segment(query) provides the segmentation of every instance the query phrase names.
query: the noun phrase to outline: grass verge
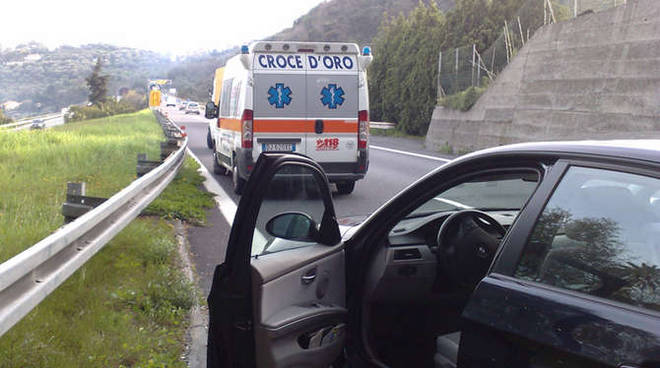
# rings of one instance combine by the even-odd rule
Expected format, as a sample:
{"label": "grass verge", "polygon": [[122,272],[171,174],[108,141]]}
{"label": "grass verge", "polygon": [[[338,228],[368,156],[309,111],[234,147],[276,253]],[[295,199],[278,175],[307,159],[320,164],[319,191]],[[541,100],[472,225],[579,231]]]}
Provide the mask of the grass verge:
{"label": "grass verge", "polygon": [[194,297],[192,287],[177,269],[177,245],[171,225],[162,220],[145,218],[134,221],[52,294],[0,339],[0,367],[184,367],[185,363],[179,358],[183,353],[183,340],[187,323],[187,314]]}
{"label": "grass verge", "polygon": [[[164,218],[178,218],[195,223],[205,222],[204,208],[212,205],[211,196],[200,191],[196,186],[204,180],[197,172],[197,163],[188,158],[176,178],[145,213],[162,217],[142,217],[134,221],[36,308],[0,339],[0,367],[183,367],[184,337],[188,322],[188,312],[196,297],[193,286],[182,274],[173,227]],[[73,181],[71,172],[88,183],[88,194],[109,196],[128,184],[135,176],[135,156],[137,152],[158,153],[158,141],[162,139],[160,130],[149,111],[132,114],[67,125],[61,129],[5,137],[14,142],[16,152],[11,156],[25,165],[32,165],[27,172],[14,171],[14,182],[1,178],[0,185],[20,183],[29,187],[13,198],[13,202],[3,200],[2,213],[18,214],[17,208],[33,208],[26,213],[33,217],[21,219],[25,223],[40,222],[44,212],[56,218],[41,230],[47,234],[63,223],[59,211],[64,195],[64,182]],[[26,246],[32,245],[33,232],[21,238],[22,229],[18,227],[16,237]],[[62,187],[61,199],[39,200],[43,195],[34,191],[58,194]],[[29,145],[37,141],[42,148],[22,149],[16,146],[18,141]],[[12,152],[3,141],[0,145],[0,155]],[[40,181],[38,173],[49,173],[54,179]],[[48,145],[51,140],[55,145],[84,147],[52,147]],[[33,183],[23,175],[37,175]],[[2,227],[16,222],[4,221]],[[34,160],[33,155],[41,156],[42,160]],[[115,149],[124,153],[114,155]],[[68,158],[54,157],[65,154]],[[12,229],[3,227],[5,233]]]}
{"label": "grass verge", "polygon": [[51,129],[34,131],[0,132],[0,240],[0,262],[7,260],[53,232],[64,223],[60,213],[66,194],[67,181],[87,183],[87,195],[99,197],[109,197],[129,184],[136,176],[136,153],[146,153],[152,158],[159,154],[159,143],[163,138],[162,132],[151,111],[145,110],[137,113],[122,115],[65,125]]}
{"label": "grass verge", "polygon": [[186,160],[177,176],[164,192],[145,209],[144,214],[150,215],[154,215],[169,219],[180,219],[196,225],[204,225],[206,222],[206,209],[214,207],[213,194],[202,191],[198,187],[203,183],[204,179],[197,171],[200,166],[195,160],[190,157],[186,157]]}

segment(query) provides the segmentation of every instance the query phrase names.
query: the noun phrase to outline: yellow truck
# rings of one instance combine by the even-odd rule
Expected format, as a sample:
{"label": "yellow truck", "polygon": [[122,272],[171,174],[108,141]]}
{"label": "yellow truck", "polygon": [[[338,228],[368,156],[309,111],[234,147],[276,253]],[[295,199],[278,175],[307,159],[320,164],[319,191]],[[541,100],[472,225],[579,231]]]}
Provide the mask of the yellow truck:
{"label": "yellow truck", "polygon": [[[215,70],[215,72],[213,84],[213,88],[211,96],[214,106],[219,106],[219,102],[222,90],[222,85],[224,73],[224,67],[220,67]],[[217,134],[217,130],[219,126],[219,118],[215,118],[210,120],[209,121],[209,127],[207,135],[207,145],[209,149],[214,149],[215,145],[215,138]]]}

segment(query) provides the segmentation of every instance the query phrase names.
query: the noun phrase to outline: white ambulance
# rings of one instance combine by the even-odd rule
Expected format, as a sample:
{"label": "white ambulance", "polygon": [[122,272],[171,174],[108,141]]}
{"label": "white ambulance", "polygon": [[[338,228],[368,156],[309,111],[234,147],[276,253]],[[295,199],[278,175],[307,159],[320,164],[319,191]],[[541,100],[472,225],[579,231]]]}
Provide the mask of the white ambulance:
{"label": "white ambulance", "polygon": [[336,184],[340,194],[352,193],[356,180],[364,178],[368,168],[368,94],[366,69],[372,59],[370,49],[366,46],[361,54],[358,45],[349,43],[262,41],[241,48],[241,53],[227,61],[223,75],[221,96],[218,105],[208,102],[206,118],[217,119],[217,127],[213,133],[215,165],[213,170],[218,174],[232,173],[235,192],[240,193],[260,153],[266,151],[289,151],[303,154],[315,160],[324,168],[330,181]]}

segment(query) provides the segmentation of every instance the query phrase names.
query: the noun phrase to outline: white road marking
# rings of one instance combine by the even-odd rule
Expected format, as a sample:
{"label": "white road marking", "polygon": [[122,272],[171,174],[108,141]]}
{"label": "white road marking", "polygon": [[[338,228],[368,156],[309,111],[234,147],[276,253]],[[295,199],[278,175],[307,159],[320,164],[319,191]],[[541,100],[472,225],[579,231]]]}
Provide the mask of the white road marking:
{"label": "white road marking", "polygon": [[[203,184],[208,191],[216,195],[214,198],[221,213],[231,227],[233,223],[237,209],[237,206],[231,198],[220,185],[216,179],[206,168],[195,154],[187,147],[187,153],[199,163],[200,167],[198,171],[204,176],[205,180]],[[253,247],[252,254],[260,254],[269,240],[258,230],[253,233]]]}
{"label": "white road marking", "polygon": [[195,154],[187,147],[187,153],[200,164],[199,170],[202,176],[206,179],[203,184],[208,191],[216,195],[215,197],[214,197],[220,211],[230,225],[231,226],[233,222],[237,208],[236,204],[220,185],[210,172],[206,168]]}
{"label": "white road marking", "polygon": [[452,160],[450,159],[446,159],[438,157],[421,154],[404,151],[378,146],[370,145],[369,147],[372,149],[380,150],[406,155],[422,158],[438,161],[444,162],[448,162]]}

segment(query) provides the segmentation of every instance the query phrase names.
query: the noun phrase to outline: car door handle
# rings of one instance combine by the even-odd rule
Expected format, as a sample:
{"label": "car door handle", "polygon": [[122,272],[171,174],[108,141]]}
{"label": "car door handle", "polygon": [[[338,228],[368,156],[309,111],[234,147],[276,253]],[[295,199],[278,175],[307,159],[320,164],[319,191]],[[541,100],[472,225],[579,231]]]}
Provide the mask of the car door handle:
{"label": "car door handle", "polygon": [[316,269],[313,269],[302,275],[301,280],[304,285],[307,285],[311,283],[315,280],[317,275],[316,273]]}

